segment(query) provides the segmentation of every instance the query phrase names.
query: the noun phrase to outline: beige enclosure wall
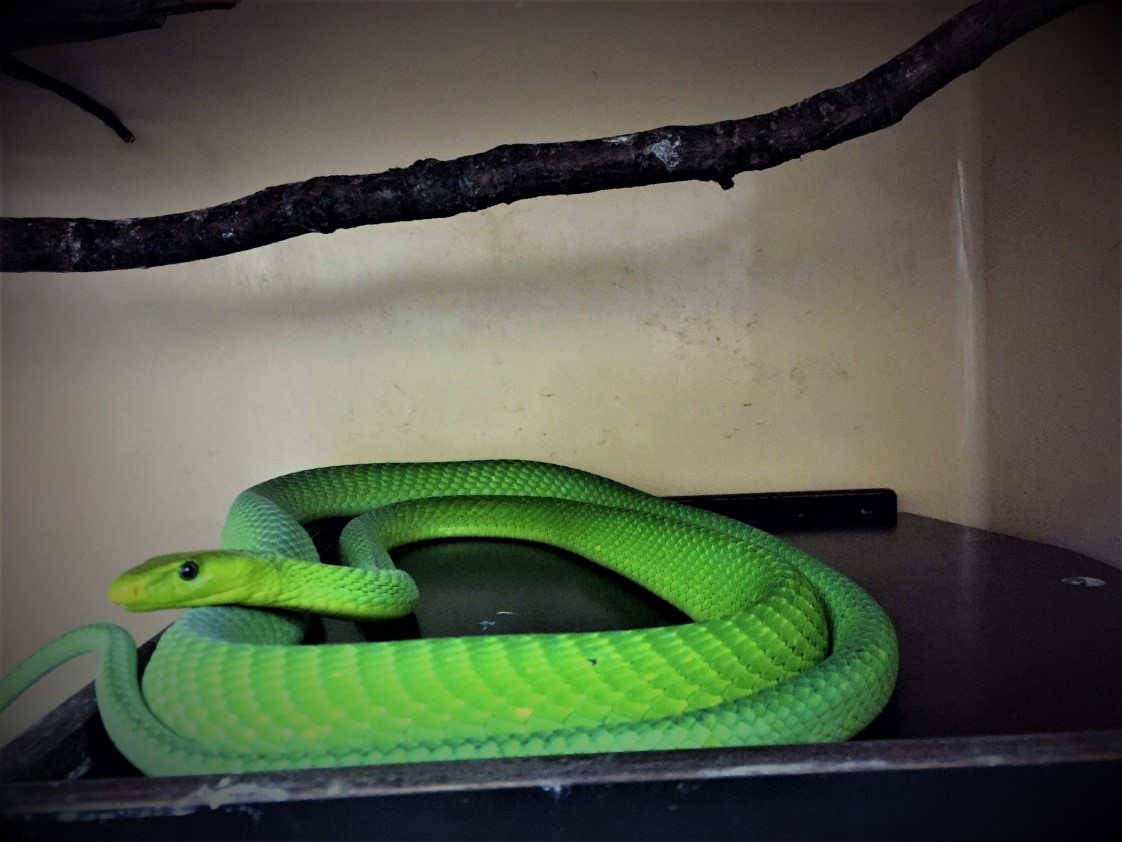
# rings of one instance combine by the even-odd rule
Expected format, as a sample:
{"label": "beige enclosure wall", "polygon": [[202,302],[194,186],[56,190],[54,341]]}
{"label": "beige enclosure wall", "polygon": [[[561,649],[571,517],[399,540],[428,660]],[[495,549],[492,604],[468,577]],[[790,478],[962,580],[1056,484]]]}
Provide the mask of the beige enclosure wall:
{"label": "beige enclosure wall", "polygon": [[[215,545],[226,507],[240,488],[292,469],[356,461],[532,457],[593,469],[661,494],[893,486],[904,510],[1029,536],[1119,564],[1119,178],[1117,22],[1104,3],[1038,31],[923,104],[896,127],[765,172],[739,176],[732,191],[697,183],[535,200],[461,217],[311,236],[224,258],[165,268],[81,275],[24,274],[3,277],[3,474],[2,663],[5,670],[49,638],[90,620],[122,622],[142,639],[166,624],[168,616],[122,616],[103,595],[115,573],[156,553]],[[108,102],[139,137],[126,146],[95,120],[39,89],[2,80],[2,211],[9,215],[137,216],[197,208],[312,175],[378,171],[426,157],[448,158],[508,143],[610,136],[665,124],[706,122],[763,112],[857,77],[913,42],[959,7],[943,3],[519,4],[244,3],[233,11],[172,18],[163,30],[27,52],[24,59]],[[89,659],[60,671],[11,711],[7,734],[93,674]]]}

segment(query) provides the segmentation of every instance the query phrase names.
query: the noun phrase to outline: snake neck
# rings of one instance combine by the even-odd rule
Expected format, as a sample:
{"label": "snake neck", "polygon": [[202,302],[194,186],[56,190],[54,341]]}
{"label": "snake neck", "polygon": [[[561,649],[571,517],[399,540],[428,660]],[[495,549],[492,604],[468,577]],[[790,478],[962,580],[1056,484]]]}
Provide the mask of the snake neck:
{"label": "snake neck", "polygon": [[260,585],[249,597],[238,601],[242,605],[293,610],[335,618],[353,620],[384,620],[407,615],[412,611],[418,597],[417,588],[411,576],[397,568],[372,571],[296,560],[272,559],[259,581]]}

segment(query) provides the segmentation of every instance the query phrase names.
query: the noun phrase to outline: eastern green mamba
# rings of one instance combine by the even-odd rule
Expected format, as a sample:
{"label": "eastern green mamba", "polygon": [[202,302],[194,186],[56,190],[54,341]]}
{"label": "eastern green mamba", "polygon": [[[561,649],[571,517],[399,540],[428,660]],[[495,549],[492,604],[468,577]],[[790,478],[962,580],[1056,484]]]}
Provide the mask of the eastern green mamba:
{"label": "eastern green mamba", "polygon": [[[220,773],[438,760],[829,741],[849,738],[869,723],[889,700],[897,673],[897,643],[889,618],[863,590],[838,573],[770,535],[730,519],[681,505],[592,474],[551,464],[496,459],[492,461],[353,465],[308,470],[269,480],[239,494],[228,513],[219,550],[161,556],[123,574],[110,586],[110,598],[131,610],[192,606],[165,633],[138,683],[135,642],[121,627],[108,624],[85,626],[54,640],[0,681],[0,706],[5,707],[40,676],[86,651],[102,653],[95,687],[101,718],[120,752],[146,775]],[[410,576],[392,565],[388,550],[420,539],[468,536],[523,539],[561,547],[628,577],[683,610],[693,623],[637,630],[301,645],[309,614],[348,618],[388,618],[409,614],[419,594]],[[321,564],[303,523],[330,516],[352,516],[340,537],[341,566]]]}

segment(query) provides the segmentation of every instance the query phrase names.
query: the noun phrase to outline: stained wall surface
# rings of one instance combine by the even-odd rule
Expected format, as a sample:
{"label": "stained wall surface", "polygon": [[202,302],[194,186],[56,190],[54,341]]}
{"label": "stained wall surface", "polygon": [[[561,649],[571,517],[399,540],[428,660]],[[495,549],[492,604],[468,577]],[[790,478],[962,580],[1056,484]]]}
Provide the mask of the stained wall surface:
{"label": "stained wall surface", "polygon": [[[166,615],[123,616],[103,595],[113,575],[155,553],[215,545],[226,507],[242,487],[290,470],[342,462],[522,457],[568,462],[662,494],[884,486],[897,489],[904,510],[1057,543],[1119,565],[1119,172],[1117,18],[1102,2],[1034,33],[922,104],[898,126],[764,172],[740,175],[733,190],[695,183],[527,201],[459,217],[309,236],[228,257],[163,268],[78,275],[13,273],[2,278],[2,658],[4,670],[57,634],[88,621],[120,621],[142,640],[169,622]],[[4,215],[133,217],[209,206],[267,186],[323,174],[374,172],[428,158],[450,158],[507,143],[611,136],[660,125],[702,123],[767,111],[864,74],[958,10],[948,3],[510,4],[242,3],[236,10],[174,17],[162,30],[26,52],[24,60],[106,101],[139,137],[127,146],[91,117],[34,87],[3,78],[0,198]],[[92,662],[63,668],[13,709],[3,728],[9,735],[92,675]]]}

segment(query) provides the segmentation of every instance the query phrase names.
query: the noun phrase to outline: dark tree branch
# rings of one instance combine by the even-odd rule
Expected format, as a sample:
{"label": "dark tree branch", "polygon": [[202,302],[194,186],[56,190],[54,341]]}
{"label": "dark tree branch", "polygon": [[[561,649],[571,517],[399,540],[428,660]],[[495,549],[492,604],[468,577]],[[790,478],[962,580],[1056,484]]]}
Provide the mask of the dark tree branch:
{"label": "dark tree branch", "polygon": [[670,126],[613,138],[557,143],[508,145],[450,161],[422,160],[408,167],[369,175],[327,176],[271,187],[231,202],[190,212],[134,219],[106,220],[33,217],[0,219],[0,269],[7,271],[90,271],[146,267],[197,260],[247,250],[304,234],[372,224],[445,217],[538,196],[581,193],[690,180],[708,180],[730,188],[737,173],[763,169],[895,124],[916,105],[1017,38],[1089,0],[984,0],[953,17],[908,49],[860,79],[766,114],[700,126]]}
{"label": "dark tree branch", "polygon": [[10,55],[4,55],[0,61],[0,67],[5,75],[40,87],[56,94],[99,119],[115,132],[121,140],[128,143],[135,142],[135,136],[120,120],[114,112],[89,96],[66,83],[27,65]]}
{"label": "dark tree branch", "polygon": [[232,9],[239,0],[7,0],[0,9],[0,49],[5,52],[56,44],[79,42],[115,36],[132,32],[161,28],[169,16],[205,11]]}
{"label": "dark tree branch", "polygon": [[0,9],[0,71],[13,78],[30,83],[58,95],[101,120],[125,142],[135,142],[135,137],[112,110],[78,89],[22,62],[11,55],[12,51],[42,46],[91,40],[162,27],[168,16],[202,11],[231,9],[239,0],[8,0]]}

